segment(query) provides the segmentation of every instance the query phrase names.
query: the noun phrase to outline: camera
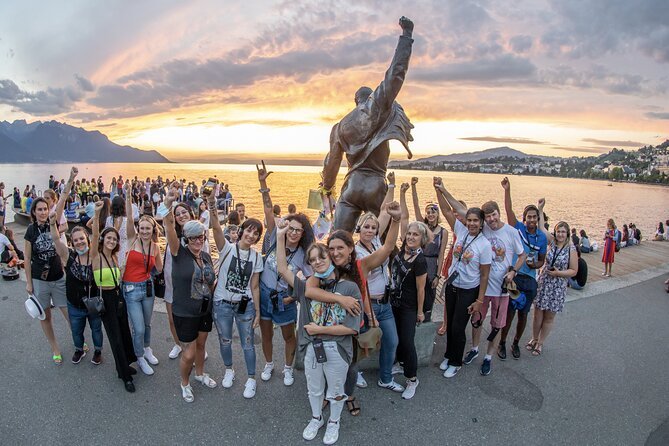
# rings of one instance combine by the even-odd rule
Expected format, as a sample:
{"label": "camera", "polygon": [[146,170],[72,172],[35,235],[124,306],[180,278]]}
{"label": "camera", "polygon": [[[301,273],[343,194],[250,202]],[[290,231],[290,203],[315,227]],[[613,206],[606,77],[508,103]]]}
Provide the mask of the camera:
{"label": "camera", "polygon": [[446,281],[446,285],[452,285],[452,284],[459,276],[459,271],[455,270],[447,279]]}
{"label": "camera", "polygon": [[273,309],[273,311],[278,311],[279,307],[278,302],[278,291],[274,290],[273,289],[270,293],[270,299]]}
{"label": "camera", "polygon": [[204,194],[209,195],[211,195],[217,183],[218,182],[216,178],[212,178],[210,177],[205,185],[203,190]]}
{"label": "camera", "polygon": [[317,363],[323,363],[327,362],[327,357],[324,346],[322,338],[317,338],[313,340],[312,344],[314,351]]}
{"label": "camera", "polygon": [[238,304],[237,309],[237,313],[240,314],[244,314],[246,311],[248,303],[250,300],[249,296],[244,295]]}
{"label": "camera", "polygon": [[401,303],[401,298],[402,296],[401,289],[397,289],[391,288],[389,292],[389,298],[390,302],[393,307],[400,307]]}

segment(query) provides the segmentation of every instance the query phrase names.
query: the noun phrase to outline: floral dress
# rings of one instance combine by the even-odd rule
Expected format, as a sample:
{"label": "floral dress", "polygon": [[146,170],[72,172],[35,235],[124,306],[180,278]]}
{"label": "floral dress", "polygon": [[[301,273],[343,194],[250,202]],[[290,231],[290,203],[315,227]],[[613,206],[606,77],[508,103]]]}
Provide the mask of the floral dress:
{"label": "floral dress", "polygon": [[568,279],[563,277],[553,277],[548,275],[548,268],[552,265],[556,270],[563,271],[569,268],[569,260],[571,255],[576,255],[574,246],[570,243],[567,248],[559,249],[554,243],[549,247],[544,265],[540,271],[538,282],[538,291],[535,303],[537,309],[550,311],[557,313],[563,310],[566,297]]}

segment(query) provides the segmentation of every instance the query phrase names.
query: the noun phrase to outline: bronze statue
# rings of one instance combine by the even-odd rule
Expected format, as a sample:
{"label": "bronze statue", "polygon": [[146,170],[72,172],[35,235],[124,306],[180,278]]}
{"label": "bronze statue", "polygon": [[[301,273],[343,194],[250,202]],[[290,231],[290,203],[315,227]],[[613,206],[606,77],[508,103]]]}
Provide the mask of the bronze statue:
{"label": "bronze statue", "polygon": [[403,109],[395,100],[403,84],[408,67],[413,42],[412,35],[414,24],[409,18],[401,17],[398,22],[403,31],[398,43],[393,59],[384,79],[374,91],[368,87],[361,87],[355,94],[356,108],[348,114],[332,128],[330,139],[330,151],[324,161],[321,192],[325,195],[330,195],[335,184],[343,154],[347,155],[348,169],[335,212],[334,229],[342,229],[352,232],[360,213],[370,211],[378,215],[387,189],[385,176],[390,153],[389,139],[399,140],[407,150],[409,160],[412,156],[407,143],[413,140],[410,131],[413,127]]}

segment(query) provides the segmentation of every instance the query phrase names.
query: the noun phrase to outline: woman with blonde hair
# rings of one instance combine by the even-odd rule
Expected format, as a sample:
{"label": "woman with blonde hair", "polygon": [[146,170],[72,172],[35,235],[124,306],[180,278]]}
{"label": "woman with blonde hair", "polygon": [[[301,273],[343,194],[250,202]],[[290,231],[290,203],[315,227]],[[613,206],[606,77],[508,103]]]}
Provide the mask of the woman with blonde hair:
{"label": "woman with blonde hair", "polygon": [[549,234],[544,225],[544,217],[543,208],[546,200],[540,199],[539,204],[539,214],[540,218],[539,227],[545,234],[548,239],[549,246],[544,265],[540,271],[538,279],[538,290],[535,302],[535,310],[533,324],[533,337],[528,343],[526,347],[535,356],[541,355],[543,345],[553,327],[556,314],[562,311],[565,303],[568,279],[575,276],[578,271],[578,255],[570,239],[570,226],[565,222],[561,221],[555,225],[554,234]]}

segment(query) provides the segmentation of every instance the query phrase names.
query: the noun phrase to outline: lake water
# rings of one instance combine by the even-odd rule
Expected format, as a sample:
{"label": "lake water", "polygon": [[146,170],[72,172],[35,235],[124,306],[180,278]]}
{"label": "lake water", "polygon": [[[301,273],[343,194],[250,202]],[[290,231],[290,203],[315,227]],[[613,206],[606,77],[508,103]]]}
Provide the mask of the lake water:
{"label": "lake water", "polygon": [[[614,183],[611,187],[604,181],[558,178],[551,177],[511,176],[512,194],[515,210],[519,216],[526,204],[535,203],[541,196],[546,198],[546,210],[552,224],[562,219],[578,229],[584,228],[593,239],[601,239],[608,219],[613,217],[619,227],[624,223],[635,222],[647,239],[654,232],[658,221],[669,219],[669,188],[649,185]],[[122,174],[124,178],[169,177],[185,178],[200,184],[202,179],[215,175],[229,186],[236,203],[245,203],[248,215],[262,218],[262,204],[255,166],[224,164],[109,164],[78,164],[79,177],[91,178],[101,176],[107,188],[112,177]],[[290,202],[314,219],[318,212],[306,209],[309,188],[316,188],[320,180],[320,168],[315,166],[267,166],[274,172],[268,180],[273,202],[280,205],[284,214]],[[493,199],[499,203],[504,217],[503,190],[500,185],[502,175],[440,172],[446,186],[456,198],[461,199],[471,206]],[[48,176],[52,174],[58,179],[67,178],[71,164],[0,164],[0,181],[5,182],[5,193],[10,195],[15,185],[22,191],[27,184],[34,184],[39,191],[48,187]],[[433,172],[395,170],[398,185],[414,176],[420,178],[417,186],[421,207],[436,199],[432,183]],[[342,183],[346,168],[341,168],[338,184]],[[13,221],[12,213],[9,209],[7,221]],[[408,201],[412,217],[413,213],[410,195]],[[399,200],[399,186],[396,195]],[[11,199],[7,205],[11,209]]]}

